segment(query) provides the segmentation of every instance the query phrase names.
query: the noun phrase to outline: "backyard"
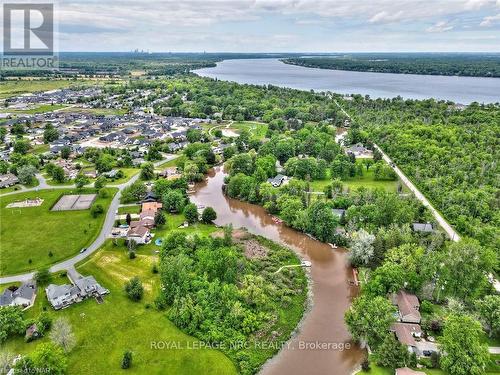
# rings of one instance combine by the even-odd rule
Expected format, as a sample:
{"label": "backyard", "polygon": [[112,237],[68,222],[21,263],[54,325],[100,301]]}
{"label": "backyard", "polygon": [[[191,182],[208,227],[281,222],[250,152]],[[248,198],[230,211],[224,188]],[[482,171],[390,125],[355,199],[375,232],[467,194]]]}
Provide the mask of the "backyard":
{"label": "backyard", "polygon": [[[48,266],[76,254],[80,249],[87,246],[95,239],[101,228],[105,217],[105,212],[96,218],[92,217],[89,210],[53,212],[50,209],[62,194],[89,192],[95,193],[95,191],[50,190],[35,191],[0,197],[0,232],[2,240],[2,245],[0,249],[0,275],[14,274],[37,269]],[[7,204],[38,197],[44,200],[41,206],[21,208],[6,208]],[[101,204],[106,212],[116,190],[107,188],[108,197],[96,199],[95,204]]]}
{"label": "backyard", "polygon": [[[393,181],[383,180],[375,180],[374,177],[373,167],[366,171],[366,167],[363,171],[363,176],[350,177],[344,181],[342,181],[344,188],[351,190],[356,190],[361,187],[372,189],[378,188],[383,189],[387,191],[396,192],[398,185],[398,180]],[[311,181],[310,185],[313,191],[322,192],[325,187],[331,183],[330,172],[331,171],[327,170],[327,178],[323,180],[319,180]]]}

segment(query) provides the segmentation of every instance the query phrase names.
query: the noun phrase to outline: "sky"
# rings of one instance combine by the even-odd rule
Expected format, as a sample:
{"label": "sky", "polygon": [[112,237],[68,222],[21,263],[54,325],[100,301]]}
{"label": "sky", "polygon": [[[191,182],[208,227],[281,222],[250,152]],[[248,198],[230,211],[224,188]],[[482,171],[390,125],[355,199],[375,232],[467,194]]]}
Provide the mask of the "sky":
{"label": "sky", "polygon": [[256,0],[153,0],[149,1],[133,0],[59,0],[56,8],[59,30],[56,36],[60,51],[129,51],[137,48],[154,52],[395,52],[401,51],[430,52],[500,52],[500,0]]}

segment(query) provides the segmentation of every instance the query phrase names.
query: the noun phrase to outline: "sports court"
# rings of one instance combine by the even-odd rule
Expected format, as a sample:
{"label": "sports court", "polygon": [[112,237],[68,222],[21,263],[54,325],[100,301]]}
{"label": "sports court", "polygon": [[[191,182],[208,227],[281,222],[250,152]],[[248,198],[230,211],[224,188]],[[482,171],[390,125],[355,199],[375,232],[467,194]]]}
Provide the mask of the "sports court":
{"label": "sports court", "polygon": [[63,195],[53,207],[51,211],[59,211],[78,210],[82,210],[89,209],[95,199],[96,194],[83,194],[79,195]]}

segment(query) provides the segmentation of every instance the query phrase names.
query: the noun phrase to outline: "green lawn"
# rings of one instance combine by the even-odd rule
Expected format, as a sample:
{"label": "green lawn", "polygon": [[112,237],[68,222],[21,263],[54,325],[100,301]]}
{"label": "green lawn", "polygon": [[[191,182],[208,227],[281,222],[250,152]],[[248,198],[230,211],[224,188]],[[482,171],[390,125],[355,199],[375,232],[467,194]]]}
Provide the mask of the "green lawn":
{"label": "green lawn", "polygon": [[108,180],[108,184],[111,185],[116,185],[121,184],[127,181],[132,177],[141,171],[140,170],[139,168],[115,168],[119,170],[120,170],[124,173],[124,177],[114,180]]}
{"label": "green lawn", "polygon": [[0,83],[0,99],[2,99],[26,93],[32,92],[43,91],[47,91],[56,89],[69,87],[75,85],[80,85],[84,82],[81,81],[67,80],[27,80],[5,81]]}
{"label": "green lawn", "polygon": [[16,114],[37,114],[55,111],[56,110],[67,107],[66,105],[56,104],[53,105],[49,104],[43,104],[45,105],[40,105],[34,108],[29,109],[25,110],[12,109],[8,108],[9,107],[0,109],[0,112],[6,112]]}
{"label": "green lawn", "polygon": [[178,165],[176,164],[179,160],[178,161],[178,157],[175,158],[164,163],[154,168],[157,170],[162,170],[169,167],[174,167]]}
{"label": "green lawn", "polygon": [[140,213],[141,209],[141,205],[132,205],[134,206],[130,206],[120,207],[118,209],[118,214],[128,214],[126,213],[135,214],[133,213],[137,214]]}
{"label": "green lawn", "polygon": [[[0,231],[2,242],[0,249],[0,275],[14,274],[41,268],[57,262],[76,254],[80,249],[90,244],[98,234],[104,221],[105,214],[101,214],[97,219],[92,218],[89,210],[52,212],[50,209],[63,193],[81,193],[75,190],[57,190],[46,190],[23,193],[0,197]],[[45,199],[40,207],[16,208],[5,208],[8,203],[38,197]],[[109,198],[97,198],[95,203],[101,203],[106,209],[117,189],[109,189]],[[48,252],[52,252],[53,256],[49,257]],[[30,258],[33,263],[28,263]]]}
{"label": "green lawn", "polygon": [[[387,191],[396,192],[398,184],[398,180],[394,181],[375,181],[372,168],[367,172],[365,168],[362,176],[357,176],[349,178],[343,182],[344,187],[350,190],[356,190],[361,187],[372,189],[379,188],[387,190]],[[330,171],[327,171],[327,178],[324,180],[316,180],[311,182],[311,187],[313,191],[318,191],[322,192],[325,187],[331,183],[330,175]]]}
{"label": "green lawn", "polygon": [[[104,299],[104,303],[98,305],[95,300],[91,299],[56,312],[48,306],[48,310],[54,318],[63,316],[70,320],[77,339],[77,347],[68,355],[69,363],[68,374],[120,374],[125,372],[120,367],[123,352],[130,349],[133,353],[133,365],[126,373],[137,374],[204,374],[209,373],[225,375],[237,373],[232,361],[219,351],[208,349],[192,349],[199,341],[185,334],[166,318],[165,312],[158,311],[152,306],[147,309],[146,304],[152,305],[159,283],[159,277],[151,272],[151,267],[157,257],[139,254],[135,260],[129,260],[125,250],[114,246],[108,241],[103,248],[78,268],[79,272],[85,275],[93,275],[102,285],[111,291]],[[124,282],[134,276],[139,276],[145,288],[145,298],[140,303],[131,302],[123,292]],[[47,338],[27,344],[20,337],[6,341],[5,350],[15,353],[28,353]],[[43,292],[39,294],[35,308],[27,311],[35,317],[43,307],[48,305]],[[152,342],[174,343],[178,348],[162,349],[155,349]],[[55,283],[67,283],[67,278],[57,278]]]}
{"label": "green lawn", "polygon": [[41,145],[37,145],[33,146],[32,152],[36,154],[42,154],[49,151],[50,149],[50,148],[49,144],[39,144]]}
{"label": "green lawn", "polygon": [[20,184],[9,187],[0,189],[0,196],[4,194],[19,190],[20,190],[21,186],[22,185],[18,185]]}
{"label": "green lawn", "polygon": [[259,139],[262,139],[266,136],[268,128],[268,124],[259,122],[247,121],[244,121],[240,122],[234,122],[234,123],[230,125],[230,129],[235,129],[240,131],[244,129],[247,129],[250,133],[253,136]]}

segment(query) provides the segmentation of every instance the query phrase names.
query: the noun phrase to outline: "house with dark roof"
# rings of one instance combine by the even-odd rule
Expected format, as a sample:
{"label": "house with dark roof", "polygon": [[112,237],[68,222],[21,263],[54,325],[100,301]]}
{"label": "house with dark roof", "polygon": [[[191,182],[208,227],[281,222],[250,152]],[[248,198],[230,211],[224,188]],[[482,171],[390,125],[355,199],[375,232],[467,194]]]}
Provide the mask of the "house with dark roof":
{"label": "house with dark roof", "polygon": [[28,308],[32,306],[35,300],[36,296],[36,284],[32,281],[23,283],[20,287],[12,287],[6,288],[0,296],[0,307],[7,306],[21,306],[24,308]]}

